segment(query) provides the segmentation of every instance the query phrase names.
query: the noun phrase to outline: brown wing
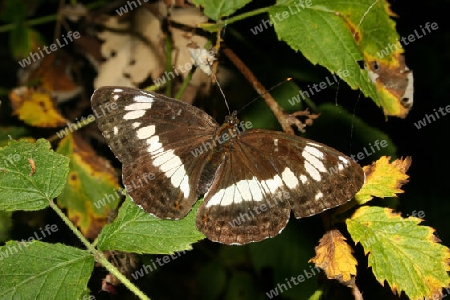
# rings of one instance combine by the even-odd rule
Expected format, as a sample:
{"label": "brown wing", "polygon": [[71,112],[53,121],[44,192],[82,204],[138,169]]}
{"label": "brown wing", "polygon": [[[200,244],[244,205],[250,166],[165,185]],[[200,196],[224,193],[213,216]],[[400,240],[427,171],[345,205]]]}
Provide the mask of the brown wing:
{"label": "brown wing", "polygon": [[[209,115],[197,108],[182,102],[156,94],[146,92],[136,89],[124,87],[102,87],[94,92],[91,101],[93,109],[98,116],[97,121],[98,125],[113,152],[122,163],[122,177],[128,193],[136,204],[149,213],[161,218],[179,219],[185,216],[199,197],[197,187],[201,173],[207,160],[211,153],[213,133],[218,125]],[[108,110],[108,113],[99,114]]]}
{"label": "brown wing", "polygon": [[243,244],[275,236],[284,228],[288,221],[291,209],[297,218],[310,216],[343,204],[350,200],[361,187],[364,181],[364,174],[360,166],[348,157],[332,148],[306,139],[279,132],[263,130],[251,130],[242,133],[240,137],[226,145],[229,151],[224,151],[224,155],[216,176],[197,215],[197,226],[209,239],[228,244]]}

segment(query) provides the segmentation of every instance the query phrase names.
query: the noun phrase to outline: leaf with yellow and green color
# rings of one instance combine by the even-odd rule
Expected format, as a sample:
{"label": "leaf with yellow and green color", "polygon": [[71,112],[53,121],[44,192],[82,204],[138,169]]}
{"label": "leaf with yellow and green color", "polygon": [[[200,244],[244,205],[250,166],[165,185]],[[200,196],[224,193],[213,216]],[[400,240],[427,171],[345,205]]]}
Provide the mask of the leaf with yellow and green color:
{"label": "leaf with yellow and green color", "polygon": [[413,85],[413,72],[406,67],[403,54],[394,53],[389,55],[392,59],[388,60],[384,58],[366,58],[366,67],[368,70],[369,76],[375,84],[380,102],[382,108],[386,116],[394,116],[402,118],[405,118],[411,109],[413,102],[413,94],[414,90]]}
{"label": "leaf with yellow and green color", "polygon": [[[372,81],[367,69],[361,69],[360,62],[364,61],[366,68],[373,65],[375,54],[383,50],[391,44],[399,44],[397,40],[398,36],[389,6],[388,2],[384,1],[362,0],[356,6],[354,1],[346,0],[342,1],[324,0],[305,1],[301,3],[295,0],[279,0],[276,5],[270,7],[269,12],[270,20],[274,27],[279,39],[284,41],[294,50],[301,51],[304,56],[314,64],[319,64],[326,67],[332,74],[337,74],[354,89],[361,89],[365,96],[372,98],[377,105],[382,106],[386,115],[393,115],[403,117],[405,113],[392,103],[393,100],[397,104],[402,99],[394,99],[386,98],[383,89]],[[397,76],[408,76],[393,64],[390,70],[393,79]],[[262,23],[259,31],[264,30]],[[404,93],[406,86],[401,86],[402,87]],[[403,50],[400,45],[399,51]]]}
{"label": "leaf with yellow and green color", "polygon": [[[405,65],[403,55],[403,49],[398,40],[399,36],[395,28],[395,22],[390,18],[395,15],[390,9],[389,3],[385,0],[380,1],[366,0],[360,0],[356,6],[354,1],[348,0],[335,1],[331,0],[278,0],[275,5],[250,12],[229,19],[233,22],[261,12],[268,12],[270,15],[250,30],[256,35],[273,26],[279,39],[287,43],[293,50],[298,51],[314,64],[319,64],[327,68],[330,72],[339,76],[354,89],[360,89],[366,97],[370,97],[377,105],[382,107],[385,114],[404,118],[412,105],[413,80],[412,74]],[[195,3],[204,6],[206,15],[217,21],[223,16],[230,15],[248,2],[244,0],[225,1],[205,0],[196,0]],[[200,27],[210,31],[219,31],[227,22],[220,21],[216,24],[201,24]],[[401,101],[407,98],[410,95],[409,101]]]}
{"label": "leaf with yellow and green color", "polygon": [[116,209],[121,197],[117,191],[119,187],[114,169],[111,166],[108,161],[96,155],[95,151],[85,142],[74,135],[68,134],[60,143],[58,147],[57,152],[66,156],[71,160],[70,171],[67,184],[65,188],[57,200],[59,206],[67,209],[67,215],[81,231],[86,237],[93,238],[97,237],[98,233],[104,225],[110,211]]}
{"label": "leaf with yellow and green color", "polygon": [[356,268],[357,262],[352,253],[352,249],[347,243],[345,237],[341,234],[339,230],[334,229],[326,232],[319,242],[319,246],[315,247],[316,256],[310,259],[309,262],[312,262],[325,271],[327,278],[339,280],[339,281],[344,283],[350,281],[355,274],[356,276]]}
{"label": "leaf with yellow and green color", "polygon": [[66,182],[68,171],[69,160],[65,157],[58,154],[50,150],[50,143],[46,140],[40,139],[35,143],[31,143],[27,141],[10,141],[6,147],[0,149],[0,210],[9,211],[23,210],[28,211],[43,209],[47,207],[52,199],[58,196],[61,192]]}
{"label": "leaf with yellow and green color", "polygon": [[435,230],[431,227],[418,225],[422,220],[414,217],[402,218],[399,214],[393,213],[391,209],[387,208],[365,206],[358,209],[346,222],[348,230],[355,243],[361,243],[366,254],[369,254],[368,261],[377,280],[384,286],[384,280],[388,282],[393,292],[399,292],[404,291],[410,299],[422,299],[426,297],[434,298],[441,294],[442,288],[450,284],[449,270],[450,250],[446,247],[438,243],[438,238],[433,234]]}
{"label": "leaf with yellow and green color", "polygon": [[378,160],[370,165],[363,167],[365,173],[366,179],[364,184],[360,191],[355,195],[355,199],[359,204],[363,204],[369,201],[375,197],[383,198],[386,197],[396,197],[396,194],[404,192],[400,188],[403,184],[407,183],[409,177],[406,173],[410,166],[412,161],[410,157],[406,157],[405,159],[398,159],[391,163],[390,162],[390,157],[383,156]]}
{"label": "leaf with yellow and green color", "polygon": [[98,238],[98,248],[101,250],[119,250],[127,252],[154,254],[171,254],[179,251],[192,249],[192,244],[204,238],[204,235],[199,232],[196,227],[196,214],[201,201],[197,202],[187,216],[179,220],[174,220],[160,219],[147,213],[132,202],[128,195],[126,200],[120,209],[119,214],[113,223],[106,225],[103,229]]}
{"label": "leaf with yellow and green color", "polygon": [[[356,7],[352,1],[313,0],[302,6],[295,0],[278,1],[276,5],[270,8],[269,15],[279,39],[283,40],[294,50],[301,51],[304,56],[314,64],[319,64],[325,67],[331,72],[338,75],[354,89],[361,89],[364,95],[371,98],[379,105],[374,85],[370,81],[367,71],[361,68],[358,62],[364,60],[363,52],[355,38],[362,39],[366,34],[351,31],[345,17],[350,15],[358,21],[354,27],[358,28],[359,22],[373,2],[372,0],[361,1]],[[371,19],[376,18],[385,19],[386,12],[383,7],[377,6],[371,10]],[[385,24],[380,24],[381,28],[385,28]],[[359,27],[358,31],[363,29]]]}
{"label": "leaf with yellow and green color", "polygon": [[36,90],[32,88],[22,86],[11,91],[9,95],[14,112],[13,113],[14,115],[18,115],[19,119],[32,126],[41,127],[50,127],[65,126],[67,121],[59,112],[54,105],[54,104],[49,93],[47,92]]}

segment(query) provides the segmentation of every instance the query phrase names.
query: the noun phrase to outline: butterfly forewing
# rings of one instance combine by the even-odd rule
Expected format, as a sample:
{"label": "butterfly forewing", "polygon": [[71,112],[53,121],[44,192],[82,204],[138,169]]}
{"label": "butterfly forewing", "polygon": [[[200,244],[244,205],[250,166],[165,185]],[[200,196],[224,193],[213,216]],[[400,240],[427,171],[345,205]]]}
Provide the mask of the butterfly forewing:
{"label": "butterfly forewing", "polygon": [[299,137],[278,132],[263,130],[250,130],[244,132],[235,140],[228,144],[227,156],[221,166],[222,170],[218,174],[206,196],[205,201],[200,208],[196,226],[212,240],[230,243],[243,244],[276,235],[285,227],[292,209],[297,218],[310,216],[345,203],[360,189],[364,181],[364,173],[358,165],[345,155],[327,146]]}
{"label": "butterfly forewing", "polygon": [[95,91],[91,100],[94,111],[105,111],[105,107],[115,107],[109,113],[97,118],[98,125],[113,152],[122,163],[122,170],[123,183],[134,202],[140,206],[147,212],[162,218],[178,219],[185,216],[198,198],[197,185],[204,165],[209,154],[203,147],[203,143],[209,143],[218,124],[208,115],[201,110],[177,100],[131,88],[104,87]]}
{"label": "butterfly forewing", "polygon": [[252,155],[247,154],[251,163],[255,164],[262,157],[266,158],[265,168],[259,168],[263,173],[272,166],[273,170],[282,180],[290,195],[289,200],[291,208],[297,218],[310,216],[343,204],[351,199],[364,183],[364,173],[360,166],[347,156],[328,146],[300,137],[279,132],[263,130],[244,132],[239,144],[243,150]]}

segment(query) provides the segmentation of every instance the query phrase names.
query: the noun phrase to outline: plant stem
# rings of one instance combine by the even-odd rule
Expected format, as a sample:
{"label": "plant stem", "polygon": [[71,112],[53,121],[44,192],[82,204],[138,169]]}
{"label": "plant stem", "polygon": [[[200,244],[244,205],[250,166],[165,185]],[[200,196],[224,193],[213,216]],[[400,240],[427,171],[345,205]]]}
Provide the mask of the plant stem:
{"label": "plant stem", "polygon": [[[191,68],[183,82],[179,90],[174,98],[176,99],[180,99],[191,80],[194,72],[195,72],[197,66],[194,63]],[[209,39],[204,46],[204,49],[208,50],[212,43]]]}
{"label": "plant stem", "polygon": [[[42,24],[57,20],[58,18],[58,14],[52,14],[54,15],[49,15],[38,18],[31,20],[26,21],[23,23],[27,26],[39,25]],[[11,31],[15,28],[17,23],[9,23],[11,24],[6,24],[2,26],[0,26],[0,33],[3,32]],[[100,6],[105,4],[104,1],[97,1],[99,2],[89,4],[84,6],[88,9],[92,9]],[[71,1],[72,5],[75,1]]]}
{"label": "plant stem", "polygon": [[118,271],[116,267],[109,262],[102,252],[96,249],[82,234],[76,227],[61,210],[50,198],[49,203],[52,208],[86,247],[93,255],[96,261],[100,263],[113,275],[118,279],[131,291],[137,296],[141,299],[146,300],[151,300],[140,290],[134,285],[131,281]]}
{"label": "plant stem", "polygon": [[219,31],[222,27],[244,19],[249,17],[268,12],[269,11],[271,7],[266,7],[247,12],[242,14],[225,20],[219,20],[214,24],[208,23],[200,24],[197,26],[207,31],[214,32]]}
{"label": "plant stem", "polygon": [[[172,68],[172,37],[171,35],[167,35],[165,39],[165,47],[167,52],[166,61],[166,70],[169,74],[171,72]],[[172,91],[172,86],[171,77],[170,79],[168,75],[167,77],[168,79],[166,92],[166,96],[171,97]]]}
{"label": "plant stem", "polygon": [[[28,26],[30,26],[42,24],[57,20],[57,16],[56,14],[54,15],[50,15],[39,18],[33,20],[25,21],[24,24]],[[1,26],[0,27],[0,33],[3,32],[5,32],[13,30],[16,26],[16,24],[15,23],[11,23]]]}
{"label": "plant stem", "polygon": [[269,11],[271,7],[264,7],[266,8],[262,8],[258,9],[248,12],[242,14],[231,18],[224,21],[226,22],[223,23],[229,24],[242,20],[249,17],[264,13],[269,12]]}
{"label": "plant stem", "polygon": [[195,69],[194,65],[188,73],[181,86],[179,90],[174,98],[176,99],[180,99],[182,95],[187,87],[192,78],[192,76],[196,68]]}

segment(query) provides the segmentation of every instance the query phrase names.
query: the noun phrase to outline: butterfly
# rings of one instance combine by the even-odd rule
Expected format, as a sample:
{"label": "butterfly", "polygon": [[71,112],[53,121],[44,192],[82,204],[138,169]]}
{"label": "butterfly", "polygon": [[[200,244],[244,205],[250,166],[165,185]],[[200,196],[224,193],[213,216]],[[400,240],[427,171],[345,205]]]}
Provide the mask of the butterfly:
{"label": "butterfly", "polygon": [[292,210],[296,218],[311,216],[345,203],[351,199],[364,183],[364,173],[361,167],[349,157],[330,147],[301,137],[280,132],[252,128],[252,122],[239,121],[235,112],[227,117],[221,126],[208,114],[196,107],[162,95],[127,87],[101,87],[94,92],[91,99],[92,107],[97,116],[97,124],[111,149],[122,164],[122,179],[128,193],[135,203],[146,212],[162,219],[179,219],[185,217],[199,198],[205,195],[196,215],[196,227],[210,240],[226,244],[245,244],[276,236],[285,228]]}

